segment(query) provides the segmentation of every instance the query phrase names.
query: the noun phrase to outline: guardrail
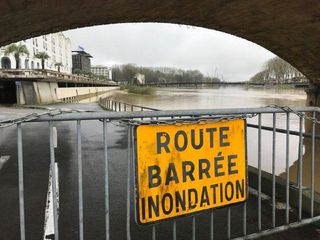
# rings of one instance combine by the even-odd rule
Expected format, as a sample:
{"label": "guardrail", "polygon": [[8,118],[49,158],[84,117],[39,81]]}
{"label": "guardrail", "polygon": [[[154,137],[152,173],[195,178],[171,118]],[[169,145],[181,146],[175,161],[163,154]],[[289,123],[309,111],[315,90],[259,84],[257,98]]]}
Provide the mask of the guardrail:
{"label": "guardrail", "polygon": [[137,111],[161,111],[158,109],[153,108],[137,105],[131,104],[123,102],[118,101],[111,99],[104,98],[100,98],[99,101],[99,105],[102,107],[107,110],[114,111]]}
{"label": "guardrail", "polygon": [[[50,143],[51,168],[55,162],[55,153],[53,131],[53,127],[56,122],[73,121],[77,123],[77,140],[79,183],[79,239],[84,239],[83,226],[82,153],[81,140],[82,136],[81,125],[83,120],[102,121],[103,141],[104,148],[103,150],[105,166],[104,172],[105,176],[104,188],[105,200],[105,223],[106,239],[110,239],[109,170],[108,137],[107,126],[113,121],[119,121],[128,126],[128,140],[130,144],[128,148],[128,162],[127,169],[128,173],[127,184],[127,220],[127,239],[131,239],[132,215],[133,200],[132,191],[133,174],[132,131],[133,126],[139,124],[178,124],[191,121],[202,122],[219,119],[249,118],[257,123],[256,138],[248,139],[257,143],[256,168],[256,175],[257,181],[254,185],[249,182],[249,186],[256,186],[257,196],[250,192],[251,199],[250,204],[245,202],[236,206],[231,206],[221,210],[213,209],[209,214],[209,225],[210,239],[217,239],[216,232],[225,228],[225,233],[220,239],[252,239],[312,223],[320,220],[320,212],[315,207],[315,197],[318,193],[315,189],[315,160],[319,158],[316,154],[316,130],[319,126],[319,119],[320,109],[311,107],[301,108],[282,108],[269,107],[265,108],[252,108],[193,110],[161,111],[99,112],[82,112],[53,115],[40,115],[27,120],[17,122],[18,142],[20,223],[21,239],[25,239],[24,196],[22,125],[29,124],[23,121],[36,122],[48,122],[48,127]],[[270,224],[262,224],[264,220],[262,213],[263,177],[265,173],[262,169],[262,154],[265,150],[262,144],[263,135],[261,131],[268,130],[262,127],[262,120],[266,116],[272,118],[271,162],[270,185],[268,189],[271,194],[270,200],[271,208],[263,210],[271,213]],[[285,149],[285,167],[283,184],[284,195],[278,196],[276,191],[280,184],[276,172],[276,167],[279,162],[276,154],[277,144],[277,117],[280,115],[286,119],[285,138],[285,145],[280,147]],[[292,149],[290,142],[292,116],[299,122],[298,136],[299,140],[298,148]],[[290,151],[297,151],[298,155],[297,164],[297,177],[293,183],[289,174]],[[59,240],[59,230],[56,191],[53,192],[55,240]],[[156,239],[158,228],[155,224],[148,227],[140,228],[136,231],[143,231],[147,233],[147,229],[152,228],[152,234],[149,238]],[[202,228],[197,225],[197,218],[195,214],[192,218],[192,239],[196,240],[196,228]],[[177,239],[177,223],[181,220],[177,219],[171,221],[172,239]],[[277,201],[284,200],[285,209],[283,215],[276,212]],[[303,137],[306,134],[310,135],[310,141],[306,147],[304,156],[303,149]],[[303,171],[303,163],[310,162],[310,169]],[[252,213],[258,220],[248,222],[248,217]],[[305,178],[310,178],[310,185],[302,184]],[[112,101],[105,102],[109,107],[116,106]],[[223,221],[223,228],[217,230],[218,223]],[[242,231],[232,231],[236,226],[241,226]],[[56,175],[52,169],[54,190]],[[305,122],[309,126],[307,134],[304,129]],[[297,212],[292,214],[290,207],[295,207]],[[232,218],[233,211],[238,213],[237,218]],[[219,222],[214,220],[219,218]]]}

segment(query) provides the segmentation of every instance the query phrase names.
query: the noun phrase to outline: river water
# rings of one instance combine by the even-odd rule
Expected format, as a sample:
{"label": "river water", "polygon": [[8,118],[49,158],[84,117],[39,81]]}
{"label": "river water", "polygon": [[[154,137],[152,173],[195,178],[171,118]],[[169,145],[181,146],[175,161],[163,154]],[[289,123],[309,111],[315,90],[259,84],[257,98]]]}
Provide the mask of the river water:
{"label": "river water", "polygon": [[[129,94],[123,91],[115,91],[110,98],[119,101],[137,105],[165,110],[186,109],[205,109],[240,108],[263,107],[273,105],[295,107],[302,107],[306,106],[306,94],[304,89],[284,89],[256,88],[240,86],[230,87],[224,87],[206,88],[157,88],[154,95],[148,96],[133,94]],[[273,132],[262,130],[261,149],[261,162],[262,170],[271,173],[272,167]],[[286,162],[286,134],[281,133],[277,133],[275,144],[275,173],[285,178]],[[299,150],[299,137],[294,135],[290,135],[289,140],[289,178],[292,183],[297,183]],[[302,183],[304,187],[310,188],[311,184],[311,138],[304,138],[302,141],[303,145],[302,154]],[[248,164],[254,167],[258,167],[258,130],[254,128],[247,128],[247,142]],[[299,117],[294,114],[290,114],[290,120],[289,129],[295,131],[299,131]],[[282,129],[286,129],[286,114],[276,114],[276,127]],[[272,114],[262,114],[262,125],[272,127],[273,125],[273,118]],[[320,143],[317,139],[315,145],[315,169],[320,168],[320,148],[316,148]],[[320,171],[315,171],[315,190],[320,194]],[[258,117],[246,119],[248,123],[258,124]],[[303,123],[303,131],[305,131],[305,123]]]}
{"label": "river water", "polygon": [[112,97],[117,100],[133,104],[165,110],[180,109],[199,109],[222,108],[256,107],[271,105],[290,106],[305,106],[306,95],[303,89],[272,89],[237,87],[220,87],[216,88],[157,88],[155,94],[149,96],[149,95],[128,94],[123,91],[118,91],[114,93]]}
{"label": "river water", "polygon": [[[280,89],[258,88],[251,88],[240,86],[235,87],[196,88],[157,88],[154,95],[147,95],[129,94],[124,91],[116,91],[109,98],[119,101],[137,105],[165,110],[192,109],[244,108],[259,107],[263,107],[273,105],[295,107],[301,107],[306,105],[306,92],[302,89]],[[268,172],[272,171],[272,131],[262,131],[262,169]],[[248,150],[248,161],[249,165],[257,167],[258,162],[257,158],[258,154],[258,133],[257,129],[248,128],[247,146]],[[276,133],[276,173],[281,175],[285,170],[285,146],[286,134]],[[298,158],[299,137],[295,136],[290,136],[290,166],[294,164]],[[276,128],[286,129],[286,118],[285,114],[277,114],[276,121]],[[290,130],[299,131],[299,118],[291,113],[290,120]],[[262,125],[272,127],[272,114],[264,114],[262,117]],[[253,123],[257,124],[257,117],[248,120],[248,123]]]}

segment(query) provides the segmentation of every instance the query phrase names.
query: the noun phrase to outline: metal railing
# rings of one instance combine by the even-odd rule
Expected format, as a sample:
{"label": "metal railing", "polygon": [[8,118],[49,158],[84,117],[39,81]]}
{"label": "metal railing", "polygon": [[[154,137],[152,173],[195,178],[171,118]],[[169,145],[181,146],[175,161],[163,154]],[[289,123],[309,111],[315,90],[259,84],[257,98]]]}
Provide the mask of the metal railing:
{"label": "metal railing", "polygon": [[[249,175],[249,186],[255,190],[256,196],[250,191],[253,201],[221,209],[213,209],[209,214],[210,228],[206,230],[210,233],[210,239],[252,239],[308,224],[320,220],[320,213],[315,197],[316,193],[315,188],[315,166],[316,154],[316,131],[318,131],[320,109],[314,107],[296,108],[292,109],[286,108],[267,107],[262,108],[213,109],[209,110],[146,111],[114,112],[67,113],[58,115],[40,115],[36,119],[32,119],[28,122],[49,122],[48,127],[50,142],[50,148],[51,168],[54,167],[55,157],[53,126],[56,122],[72,121],[77,123],[77,142],[79,197],[79,239],[84,239],[83,217],[82,160],[81,126],[83,120],[102,121],[103,125],[104,167],[104,189],[105,201],[105,225],[106,239],[110,239],[109,170],[109,151],[107,126],[116,120],[128,126],[128,160],[127,169],[128,173],[127,182],[127,229],[127,239],[131,239],[132,216],[130,208],[134,207],[132,193],[133,161],[132,132],[133,126],[140,123],[142,117],[144,123],[163,124],[173,124],[186,121],[208,121],[216,119],[250,118],[251,122],[256,122],[255,126],[256,135],[248,136],[248,142],[257,142],[257,154],[253,158],[257,167]],[[18,140],[19,194],[21,239],[25,240],[25,216],[23,164],[22,125],[30,124],[17,122]],[[297,179],[293,181],[289,175],[292,131],[291,126],[293,116],[295,121],[299,121],[298,134],[299,141],[298,148],[297,171]],[[271,130],[272,134],[271,145],[271,174],[262,169],[262,153],[264,149],[262,144],[263,136],[262,132]],[[285,152],[285,169],[282,180],[276,172],[276,167],[279,161],[276,154],[277,146],[277,136],[282,133],[286,135],[284,144]],[[262,186],[266,181],[270,184],[266,195],[270,194],[271,209],[267,209],[271,214],[268,227],[263,226],[263,218],[262,213],[263,201],[262,197],[264,193]],[[57,199],[55,187],[56,172],[51,169],[53,181],[53,196],[54,218],[55,240],[59,239]],[[281,216],[277,215],[276,206],[278,201],[285,201],[285,221],[280,220]],[[192,216],[192,240],[197,239],[196,228],[202,228],[197,225],[197,216]],[[146,238],[157,239],[157,225],[139,228],[139,232],[152,227],[152,234]],[[310,161],[310,175],[303,177],[303,161]],[[177,239],[177,223],[182,220],[172,220],[172,239]],[[277,127],[277,119],[285,117],[286,127],[280,131]],[[265,117],[271,118],[272,126],[267,129],[262,127],[262,121]],[[216,225],[225,221],[226,231],[223,235]],[[305,155],[303,151],[303,136],[308,136],[311,144],[305,145]],[[304,186],[303,181],[304,177],[310,177],[310,186]],[[257,217],[257,221],[247,222],[251,214]],[[293,217],[290,208],[296,209],[297,213]],[[241,217],[231,218],[234,211]],[[107,106],[115,106],[114,102],[108,101]],[[234,228],[241,225],[241,230],[235,232]],[[309,132],[307,134],[303,128],[305,123]],[[284,194],[278,194],[277,189],[284,190]],[[305,195],[305,189],[309,189],[310,195]],[[250,182],[250,178],[257,179],[255,183]],[[219,217],[219,222],[214,220]],[[226,215],[222,212],[226,210]],[[254,201],[255,205],[251,206]]]}
{"label": "metal railing", "polygon": [[99,101],[99,105],[103,108],[107,110],[119,112],[124,111],[161,111],[158,109],[153,108],[137,105],[132,104],[118,101],[112,99],[104,98],[100,98]]}

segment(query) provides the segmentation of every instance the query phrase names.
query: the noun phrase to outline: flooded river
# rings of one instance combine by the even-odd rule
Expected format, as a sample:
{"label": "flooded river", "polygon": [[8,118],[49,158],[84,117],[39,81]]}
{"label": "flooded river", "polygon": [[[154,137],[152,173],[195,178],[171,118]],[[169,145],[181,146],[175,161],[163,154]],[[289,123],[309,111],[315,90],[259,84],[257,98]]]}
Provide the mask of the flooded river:
{"label": "flooded river", "polygon": [[123,91],[115,92],[112,97],[116,100],[138,105],[165,110],[180,109],[200,109],[221,108],[260,107],[269,105],[292,106],[305,106],[306,95],[303,89],[269,89],[257,88],[235,87],[220,87],[216,88],[157,88],[156,93],[150,96],[146,95],[128,94]]}
{"label": "flooded river", "polygon": [[[235,87],[221,87],[217,88],[157,88],[155,94],[150,96],[146,95],[129,94],[123,91],[116,91],[110,98],[119,101],[137,105],[165,110],[186,109],[202,109],[262,107],[273,105],[295,107],[300,107],[305,106],[306,94],[303,89],[269,89],[257,88]],[[272,147],[272,131],[262,131],[262,169],[271,173]],[[257,166],[257,138],[258,140],[257,129],[248,128],[248,161],[251,166]],[[276,172],[279,174],[285,171],[285,147],[278,146],[285,146],[285,134],[277,133],[277,142],[276,155],[277,161]],[[298,159],[298,150],[299,138],[296,136],[290,136],[290,163],[291,165]],[[286,129],[286,116],[283,114],[277,114],[276,128]],[[290,121],[290,129],[297,131],[299,127],[299,120],[296,115],[291,114]],[[265,114],[262,118],[262,125],[272,127],[272,114]],[[248,123],[257,123],[257,118],[248,119]]]}

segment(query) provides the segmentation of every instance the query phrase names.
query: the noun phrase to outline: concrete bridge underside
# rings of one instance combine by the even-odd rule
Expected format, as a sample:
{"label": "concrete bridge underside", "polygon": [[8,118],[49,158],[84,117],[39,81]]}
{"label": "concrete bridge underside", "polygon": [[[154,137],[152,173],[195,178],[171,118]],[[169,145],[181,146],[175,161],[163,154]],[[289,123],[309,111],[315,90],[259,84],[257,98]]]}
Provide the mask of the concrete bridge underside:
{"label": "concrete bridge underside", "polygon": [[0,45],[4,45],[15,41],[53,32],[74,28],[103,24],[131,22],[156,22],[175,23],[193,25],[221,31],[241,37],[258,44],[273,52],[292,64],[307,76],[314,84],[320,85],[320,2],[316,0],[261,0],[257,1],[245,0],[207,0],[201,1],[187,0],[183,1],[177,0],[150,1],[138,0],[64,0],[47,0],[43,1],[33,0],[7,0],[0,2]]}

